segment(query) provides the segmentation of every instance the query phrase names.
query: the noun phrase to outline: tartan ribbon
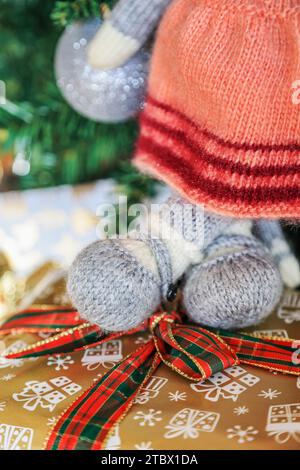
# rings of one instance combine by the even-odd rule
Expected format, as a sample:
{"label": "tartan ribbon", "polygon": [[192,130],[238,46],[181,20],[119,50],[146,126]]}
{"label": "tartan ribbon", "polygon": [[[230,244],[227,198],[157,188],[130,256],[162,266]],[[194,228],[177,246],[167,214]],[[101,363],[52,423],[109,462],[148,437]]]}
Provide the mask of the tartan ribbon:
{"label": "tartan ribbon", "polygon": [[41,331],[46,332],[54,332],[63,329],[69,328],[80,325],[84,323],[79,314],[72,306],[46,306],[36,306],[26,310],[24,310],[11,317],[2,324],[0,330],[0,335],[10,334],[12,330],[17,331],[22,331],[30,333],[37,333]]}
{"label": "tartan ribbon", "polygon": [[[60,325],[63,325],[63,315],[67,314],[69,327],[74,322],[74,326],[61,332],[22,351],[8,355],[7,358],[34,357],[53,353],[79,351],[125,335],[131,335],[148,327],[151,332],[151,339],[116,365],[80,396],[71,405],[60,417],[48,436],[45,450],[98,450],[103,449],[114,428],[126,415],[138,394],[159,365],[163,363],[179,374],[193,381],[200,382],[225,369],[240,363],[244,363],[289,374],[300,375],[300,364],[293,363],[293,340],[284,339],[258,338],[250,335],[209,328],[203,328],[198,325],[183,323],[183,317],[177,312],[158,312],[151,317],[148,322],[128,332],[121,332],[106,336],[99,327],[80,321],[75,310],[65,312],[61,309],[57,316]],[[14,325],[10,332],[25,330],[32,327],[21,313],[3,325],[0,330],[8,332],[8,325]],[[35,311],[32,316],[38,329],[43,330],[42,315]],[[48,320],[50,314],[48,309],[46,316]]]}

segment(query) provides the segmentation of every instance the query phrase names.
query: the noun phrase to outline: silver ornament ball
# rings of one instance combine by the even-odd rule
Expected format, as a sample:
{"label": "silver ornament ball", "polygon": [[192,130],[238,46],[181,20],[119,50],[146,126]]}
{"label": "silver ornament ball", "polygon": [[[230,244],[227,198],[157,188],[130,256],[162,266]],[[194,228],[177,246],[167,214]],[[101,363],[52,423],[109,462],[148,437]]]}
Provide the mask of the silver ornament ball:
{"label": "silver ornament ball", "polygon": [[101,20],[94,20],[83,22],[77,22],[67,27],[58,42],[55,57],[55,72],[58,86],[67,102],[78,112],[86,117],[99,122],[119,122],[134,117],[143,107],[148,73],[150,53],[143,49],[121,67],[103,71],[90,66],[87,59],[87,46],[101,25]]}

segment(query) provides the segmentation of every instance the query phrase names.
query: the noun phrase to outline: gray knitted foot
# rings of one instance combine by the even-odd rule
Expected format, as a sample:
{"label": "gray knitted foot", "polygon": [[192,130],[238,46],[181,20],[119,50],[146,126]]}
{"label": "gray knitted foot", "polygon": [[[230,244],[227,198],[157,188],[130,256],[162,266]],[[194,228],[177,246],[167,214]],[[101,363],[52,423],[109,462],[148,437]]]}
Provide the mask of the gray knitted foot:
{"label": "gray knitted foot", "polygon": [[118,240],[105,240],[95,242],[83,250],[75,260],[69,272],[68,283],[68,292],[74,304],[82,315],[90,321],[99,325],[106,331],[120,331],[129,329],[136,326],[148,317],[161,301],[160,281],[154,274],[140,264],[134,256],[122,246]]}
{"label": "gray knitted foot", "polygon": [[280,274],[275,264],[259,242],[253,238],[244,236],[226,235],[220,237],[208,248],[205,260],[190,271],[185,284],[183,295],[184,304],[189,316],[194,322],[214,327],[228,329],[244,328],[258,323],[270,314],[279,301],[282,293],[282,283]]}
{"label": "gray knitted foot", "polygon": [[284,284],[288,287],[293,289],[300,286],[300,267],[299,262],[289,246],[279,222],[275,220],[270,220],[258,219],[255,223],[255,230],[254,232],[258,237],[270,251],[281,273]]}
{"label": "gray knitted foot", "polygon": [[[98,324],[107,331],[122,331],[136,326],[150,316],[163,299],[171,299],[174,290],[174,285],[192,263],[199,263],[202,258],[200,251],[206,246],[231,223],[230,219],[203,212],[198,208],[189,204],[180,197],[171,198],[162,205],[159,217],[155,214],[150,215],[151,227],[154,233],[150,236],[146,232],[138,235],[139,239],[132,238],[132,232],[127,240],[107,240],[95,242],[80,253],[70,268],[68,282],[68,292],[73,303],[82,315],[92,322]],[[174,221],[182,222],[174,225]]]}

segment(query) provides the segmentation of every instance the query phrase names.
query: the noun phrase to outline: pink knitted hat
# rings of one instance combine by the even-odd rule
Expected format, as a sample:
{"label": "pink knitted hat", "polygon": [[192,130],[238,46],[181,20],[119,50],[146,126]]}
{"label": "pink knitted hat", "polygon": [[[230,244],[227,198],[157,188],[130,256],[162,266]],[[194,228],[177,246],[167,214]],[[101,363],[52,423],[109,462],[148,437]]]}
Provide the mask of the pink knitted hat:
{"label": "pink knitted hat", "polygon": [[174,0],[164,17],[157,38],[150,75],[149,96],[141,121],[141,133],[134,162],[139,168],[165,181],[193,202],[206,205],[208,209],[229,215],[250,217],[286,217],[291,218],[300,217],[300,0]]}

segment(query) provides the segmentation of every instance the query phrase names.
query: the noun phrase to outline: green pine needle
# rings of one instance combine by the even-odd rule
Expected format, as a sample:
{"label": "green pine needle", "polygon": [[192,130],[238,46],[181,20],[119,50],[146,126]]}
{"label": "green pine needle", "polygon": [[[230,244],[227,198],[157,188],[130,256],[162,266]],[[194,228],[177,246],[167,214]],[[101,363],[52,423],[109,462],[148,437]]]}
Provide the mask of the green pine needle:
{"label": "green pine needle", "polygon": [[[114,177],[121,191],[126,194],[131,202],[136,202],[155,193],[156,183],[140,174],[129,164],[138,132],[137,122],[133,121],[117,124],[102,124],[91,121],[78,114],[66,103],[56,85],[53,69],[53,60],[57,41],[61,32],[55,25],[64,27],[73,21],[101,15],[101,0],[60,0],[53,2],[42,0],[0,0],[0,41],[1,45],[0,64],[0,80],[4,81],[6,86],[7,104],[0,108],[0,158],[8,153],[23,152],[30,161],[32,171],[26,176],[15,178],[15,187],[24,189],[65,184],[75,184],[94,180],[98,178]],[[107,6],[111,8],[115,1],[104,1]]]}
{"label": "green pine needle", "polygon": [[105,5],[110,8],[112,7],[115,1],[111,0],[107,0],[102,2],[98,0],[60,0],[55,2],[54,8],[51,14],[51,18],[55,24],[59,26],[64,27],[73,22],[81,19],[85,19],[93,17],[101,17],[101,5]]}

